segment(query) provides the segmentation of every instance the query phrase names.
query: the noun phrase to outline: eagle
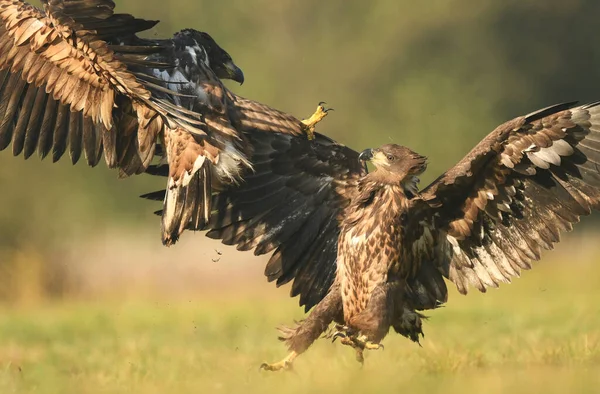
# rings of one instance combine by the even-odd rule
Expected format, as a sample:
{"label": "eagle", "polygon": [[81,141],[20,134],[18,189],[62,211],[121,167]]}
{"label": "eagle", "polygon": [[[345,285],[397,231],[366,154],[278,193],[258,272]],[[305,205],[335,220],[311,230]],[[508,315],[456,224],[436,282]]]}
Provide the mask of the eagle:
{"label": "eagle", "polygon": [[37,150],[42,159],[51,153],[53,163],[58,161],[67,150],[74,165],[83,155],[90,166],[96,166],[103,156],[109,168],[117,168],[123,177],[146,172],[155,156],[167,162],[169,171],[162,218],[162,241],[166,246],[176,242],[186,222],[193,221],[200,227],[210,216],[212,187],[238,182],[243,169],[249,167],[249,149],[244,132],[245,128],[313,137],[314,125],[328,113],[321,105],[314,116],[303,122],[292,116],[232,93],[220,79],[231,79],[240,83],[244,81],[243,72],[209,34],[191,29],[184,29],[169,39],[143,39],[136,34],[149,29],[159,23],[113,12],[116,4],[110,0],[43,0],[43,10],[19,0],[0,0],[0,151],[12,146],[12,153],[28,158]]}
{"label": "eagle", "polygon": [[[457,164],[423,189],[418,188],[419,177],[426,169],[426,158],[403,146],[392,144],[357,152],[318,133],[310,140],[292,135],[254,130],[246,134],[254,152],[249,158],[253,170],[245,173],[241,183],[229,186],[213,195],[213,212],[209,222],[199,228],[188,222],[187,229],[206,230],[209,237],[257,255],[270,254],[264,275],[279,286],[291,282],[291,296],[297,296],[309,315],[295,326],[279,328],[290,353],[280,362],[263,364],[262,368],[273,371],[292,368],[294,359],[323,334],[355,349],[357,359],[362,362],[364,350],[382,348],[381,342],[391,329],[417,343],[422,335],[423,311],[437,308],[447,301],[446,279],[453,283],[463,295],[472,287],[482,292],[511,281],[560,240],[560,233],[571,230],[580,217],[600,207],[600,103],[581,105],[566,103],[549,107],[504,123],[488,135]],[[165,175],[167,170],[159,166],[154,172]],[[365,162],[371,162],[375,170],[368,172]]]}
{"label": "eagle", "polygon": [[[203,230],[210,237],[257,255],[271,254],[264,273],[279,286],[291,282],[291,296],[298,296],[309,316],[295,325],[281,328],[281,337],[290,352],[281,362],[262,364],[265,370],[290,369],[295,359],[323,334],[353,348],[360,362],[365,350],[379,349],[390,329],[418,343],[426,310],[435,309],[447,301],[447,279],[465,295],[471,286],[483,292],[520,275],[583,216],[600,207],[600,104],[562,103],[507,121],[482,140],[466,157],[424,189],[418,188],[419,176],[426,170],[426,158],[401,145],[390,144],[358,152],[314,131],[315,124],[328,113],[321,104],[307,121],[235,95],[222,84],[221,77],[242,81],[242,72],[208,34],[187,29],[166,40],[146,40],[135,35],[156,23],[116,13],[111,0],[45,0],[43,11],[17,0],[0,0],[0,150],[12,144],[13,154],[28,157],[37,150],[43,158],[52,151],[53,161],[61,158],[68,148],[73,163],[84,154],[89,165],[96,165],[101,157],[125,176],[146,172],[167,177],[167,188],[143,197],[163,200],[162,221],[164,244],[173,244],[184,230]],[[153,156],[161,156],[167,161],[151,165]],[[376,169],[370,173],[364,163],[369,160]]]}

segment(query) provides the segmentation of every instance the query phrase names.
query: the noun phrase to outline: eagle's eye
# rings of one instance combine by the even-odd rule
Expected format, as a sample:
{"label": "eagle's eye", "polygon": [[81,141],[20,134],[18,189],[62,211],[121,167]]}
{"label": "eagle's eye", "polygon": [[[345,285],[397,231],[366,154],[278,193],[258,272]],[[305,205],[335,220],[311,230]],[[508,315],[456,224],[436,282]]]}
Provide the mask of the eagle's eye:
{"label": "eagle's eye", "polygon": [[389,154],[386,157],[389,162],[390,160],[390,162],[394,161],[395,157],[393,155]]}

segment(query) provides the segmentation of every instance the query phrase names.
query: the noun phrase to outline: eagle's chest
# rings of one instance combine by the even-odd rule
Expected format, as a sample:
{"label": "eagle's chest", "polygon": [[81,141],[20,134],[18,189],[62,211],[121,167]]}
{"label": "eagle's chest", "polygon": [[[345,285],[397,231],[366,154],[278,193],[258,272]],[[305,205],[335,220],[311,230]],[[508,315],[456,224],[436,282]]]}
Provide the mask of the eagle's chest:
{"label": "eagle's chest", "polygon": [[370,215],[366,215],[364,220],[349,228],[343,228],[339,239],[340,245],[337,253],[342,255],[345,267],[348,273],[378,275],[387,275],[388,271],[398,264],[400,246],[402,241],[402,234],[401,222],[393,217],[378,217]]}
{"label": "eagle's chest", "polygon": [[343,223],[338,242],[338,254],[337,279],[341,286],[342,296],[344,303],[344,312],[347,318],[365,308],[373,292],[378,286],[387,282],[390,274],[395,276],[401,271],[402,263],[401,259],[402,231],[401,211],[402,207],[396,195],[390,195],[382,194],[374,203],[347,210],[347,219]]}

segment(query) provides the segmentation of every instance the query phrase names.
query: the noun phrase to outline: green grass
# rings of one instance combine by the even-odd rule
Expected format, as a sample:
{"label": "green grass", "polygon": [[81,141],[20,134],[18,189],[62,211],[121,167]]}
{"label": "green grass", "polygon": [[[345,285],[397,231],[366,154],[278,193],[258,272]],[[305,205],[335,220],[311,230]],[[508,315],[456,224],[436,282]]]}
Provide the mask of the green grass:
{"label": "green grass", "polygon": [[285,299],[280,291],[246,297],[232,289],[223,289],[226,299],[217,294],[174,301],[155,299],[124,301],[116,299],[90,301],[76,300],[17,307],[0,306],[0,393],[299,393],[316,392],[339,393],[433,393],[535,393],[596,392],[600,379],[600,271],[592,256],[581,263],[581,253],[571,257],[567,251],[557,255],[562,261],[545,262],[519,280],[498,290],[462,297],[453,292],[447,307],[430,312],[422,348],[393,333],[384,342],[386,350],[369,353],[362,370],[355,361],[352,350],[325,340],[319,341],[296,362],[294,373],[269,373],[257,371],[261,362],[278,360],[285,355],[285,349],[276,339],[274,327],[302,317],[295,300]]}

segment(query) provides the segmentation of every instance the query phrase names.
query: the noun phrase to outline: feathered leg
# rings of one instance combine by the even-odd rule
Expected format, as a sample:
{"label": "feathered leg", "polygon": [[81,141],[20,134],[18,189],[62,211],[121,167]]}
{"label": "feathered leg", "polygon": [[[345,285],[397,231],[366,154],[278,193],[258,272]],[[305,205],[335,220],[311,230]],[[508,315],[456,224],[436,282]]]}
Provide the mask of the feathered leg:
{"label": "feathered leg", "polygon": [[420,345],[420,338],[424,336],[422,329],[422,321],[428,318],[426,316],[406,306],[405,305],[400,315],[396,315],[393,323],[393,327],[395,331],[416,343]]}
{"label": "feathered leg", "polygon": [[285,342],[290,352],[284,359],[276,363],[262,363],[261,369],[272,371],[291,369],[293,361],[296,357],[307,350],[313,342],[319,338],[327,329],[334,320],[340,321],[343,313],[341,293],[338,285],[334,284],[321,302],[317,304],[307,318],[303,320],[293,327],[284,327],[280,328],[281,335],[278,339]]}
{"label": "feathered leg", "polygon": [[376,287],[373,292],[366,308],[347,322],[348,326],[343,327],[339,327],[337,332],[333,335],[333,339],[341,338],[340,343],[350,346],[356,350],[356,358],[361,364],[364,362],[363,351],[368,350],[384,349],[380,343],[387,334],[395,318],[397,306],[401,305],[403,299],[398,297],[398,294],[402,294],[404,287],[404,283],[395,281],[382,284]]}

